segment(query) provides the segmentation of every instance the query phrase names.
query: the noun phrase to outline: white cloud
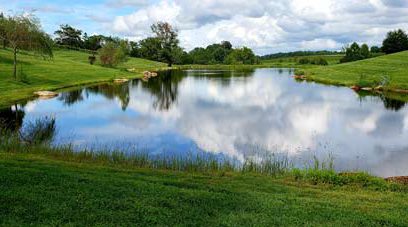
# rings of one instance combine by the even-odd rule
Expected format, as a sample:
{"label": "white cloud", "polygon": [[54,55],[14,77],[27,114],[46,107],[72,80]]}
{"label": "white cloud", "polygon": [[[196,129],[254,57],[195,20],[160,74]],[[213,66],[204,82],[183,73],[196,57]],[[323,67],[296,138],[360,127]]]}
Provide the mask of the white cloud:
{"label": "white cloud", "polygon": [[379,44],[388,30],[400,27],[408,30],[408,7],[405,1],[371,0],[348,0],[344,1],[326,0],[312,0],[308,1],[298,0],[285,1],[281,0],[276,1],[258,0],[253,1],[241,0],[229,0],[221,1],[211,0],[199,1],[177,0],[162,0],[156,3],[140,9],[131,14],[116,17],[112,27],[114,31],[132,37],[142,38],[149,34],[149,25],[157,21],[168,21],[174,24],[180,31],[181,44],[188,50],[196,46],[203,46],[224,40],[230,40],[237,46],[245,45],[254,48],[260,54],[271,52],[296,50],[337,49],[352,41],[365,42],[372,44]]}

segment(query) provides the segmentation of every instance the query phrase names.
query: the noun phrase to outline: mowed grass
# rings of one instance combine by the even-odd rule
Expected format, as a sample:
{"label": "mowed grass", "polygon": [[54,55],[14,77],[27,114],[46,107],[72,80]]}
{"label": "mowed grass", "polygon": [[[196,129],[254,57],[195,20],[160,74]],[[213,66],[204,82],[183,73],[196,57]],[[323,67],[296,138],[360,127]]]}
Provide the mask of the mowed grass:
{"label": "mowed grass", "polygon": [[394,89],[408,89],[408,51],[377,57],[359,61],[348,63],[328,66],[326,67],[318,67],[307,69],[305,69],[305,74],[311,79],[320,82],[348,86],[356,85],[360,83],[367,84],[367,86],[377,86],[382,80],[382,78],[389,78],[390,80],[386,87]]}
{"label": "mowed grass", "polygon": [[303,226],[408,226],[408,194],[401,192],[383,192],[354,187],[336,187],[328,185],[312,185],[287,178],[235,173],[195,173],[126,168],[88,163],[71,162],[53,159],[46,155],[32,154],[6,153],[0,152],[0,225],[9,226],[39,225],[106,226],[150,226],[154,225],[167,226],[181,225],[208,226]]}
{"label": "mowed grass", "polygon": [[[9,105],[21,99],[31,97],[35,91],[42,90],[54,90],[72,86],[108,81],[117,78],[137,78],[142,76],[142,72],[146,70],[158,70],[166,67],[166,64],[146,60],[142,59],[130,58],[124,63],[115,68],[102,67],[100,64],[90,65],[88,61],[89,54],[82,52],[70,50],[55,50],[53,60],[44,60],[29,53],[22,53],[18,55],[19,64],[18,69],[19,73],[26,75],[27,81],[23,82],[14,80],[12,76],[13,63],[11,50],[0,50],[0,106]],[[129,72],[125,69],[135,69],[135,72]]]}

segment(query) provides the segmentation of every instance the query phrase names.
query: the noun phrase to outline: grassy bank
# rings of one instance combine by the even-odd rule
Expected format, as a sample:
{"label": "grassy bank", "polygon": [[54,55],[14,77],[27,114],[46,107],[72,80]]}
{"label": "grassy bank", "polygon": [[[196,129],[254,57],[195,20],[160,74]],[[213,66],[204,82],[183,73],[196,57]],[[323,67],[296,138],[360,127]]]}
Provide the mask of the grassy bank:
{"label": "grassy bank", "polygon": [[408,90],[408,51],[397,53],[349,63],[334,65],[323,67],[316,67],[303,70],[305,74],[309,79],[319,82],[347,86],[359,85],[365,87],[374,87],[386,82],[385,88],[392,89],[403,89]]}
{"label": "grassy bank", "polygon": [[147,226],[156,225],[218,225],[233,226],[242,225],[283,226],[296,225],[319,226],[407,226],[406,214],[408,210],[408,194],[404,192],[380,191],[353,185],[341,186],[320,183],[313,185],[307,181],[297,180],[291,176],[274,177],[257,174],[230,172],[209,172],[205,173],[134,168],[117,165],[108,165],[95,162],[83,162],[62,160],[45,154],[40,154],[0,152],[0,225],[10,226],[33,225],[75,225],[80,226],[99,225],[108,226],[141,225]]}
{"label": "grassy bank", "polygon": [[[103,67],[98,64],[92,65],[88,64],[88,58],[89,54],[82,52],[70,50],[58,50],[54,51],[54,59],[50,61],[44,61],[43,59],[36,57],[29,53],[23,53],[19,54],[20,65],[18,67],[20,78],[25,81],[15,81],[12,77],[12,55],[10,50],[0,50],[0,106],[4,106],[9,105],[21,99],[32,97],[33,92],[40,90],[55,90],[67,87],[93,83],[109,81],[115,78],[137,78],[142,76],[140,73],[146,70],[156,70],[166,68],[166,64],[141,59],[129,58],[128,61],[120,65],[116,68],[109,68]],[[126,72],[130,68],[135,69],[135,72]]]}
{"label": "grassy bank", "polygon": [[[70,146],[52,147],[47,143],[50,133],[46,130],[33,129],[26,132],[0,134],[0,214],[0,225],[9,226],[35,225],[114,226],[140,225],[144,226],[159,225],[178,225],[269,226],[273,225],[286,226],[297,225],[320,226],[403,226],[408,224],[405,216],[408,209],[408,186],[391,182],[363,173],[337,173],[333,171],[331,163],[322,163],[316,160],[308,169],[294,169],[287,159],[270,158],[262,162],[245,161],[242,165],[237,165],[233,162],[220,162],[210,156],[197,156],[193,158],[162,157],[154,158],[139,152],[125,154],[118,151],[74,151]],[[50,127],[38,127],[46,129]]]}

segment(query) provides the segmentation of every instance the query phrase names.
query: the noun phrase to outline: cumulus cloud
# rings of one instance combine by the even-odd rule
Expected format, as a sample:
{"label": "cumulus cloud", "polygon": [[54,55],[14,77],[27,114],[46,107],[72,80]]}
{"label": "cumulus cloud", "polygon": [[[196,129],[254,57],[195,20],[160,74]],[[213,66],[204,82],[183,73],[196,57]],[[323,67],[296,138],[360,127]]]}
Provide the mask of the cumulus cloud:
{"label": "cumulus cloud", "polygon": [[400,28],[408,30],[408,0],[402,0],[290,0],[221,0],[204,0],[200,1],[182,0],[121,0],[89,1],[76,1],[72,4],[67,4],[62,0],[38,0],[22,1],[12,0],[6,5],[0,1],[0,10],[6,12],[18,12],[22,9],[28,11],[35,10],[45,26],[46,32],[52,33],[56,30],[58,25],[68,23],[82,29],[90,34],[101,33],[107,35],[115,35],[125,37],[131,40],[139,40],[151,35],[150,25],[159,21],[167,21],[173,24],[180,32],[181,45],[188,51],[197,46],[204,47],[212,43],[229,40],[237,47],[248,46],[254,49],[258,55],[284,51],[329,49],[336,50],[354,41],[371,45],[380,45],[386,34],[390,30]]}
{"label": "cumulus cloud", "polygon": [[262,54],[270,52],[298,50],[338,49],[352,41],[365,42],[371,45],[379,44],[388,30],[398,28],[408,29],[408,7],[405,0],[348,0],[344,1],[324,0],[313,0],[309,1],[297,0],[285,1],[281,0],[275,1],[256,0],[254,1],[234,0],[218,1],[214,0],[198,1],[176,0],[164,0],[140,9],[130,14],[116,17],[112,27],[114,31],[131,36],[136,36],[140,38],[149,34],[149,25],[158,21],[169,21],[179,28],[182,45],[188,50],[196,46],[204,46],[227,39],[232,41],[236,46],[249,46],[255,49],[257,53]]}

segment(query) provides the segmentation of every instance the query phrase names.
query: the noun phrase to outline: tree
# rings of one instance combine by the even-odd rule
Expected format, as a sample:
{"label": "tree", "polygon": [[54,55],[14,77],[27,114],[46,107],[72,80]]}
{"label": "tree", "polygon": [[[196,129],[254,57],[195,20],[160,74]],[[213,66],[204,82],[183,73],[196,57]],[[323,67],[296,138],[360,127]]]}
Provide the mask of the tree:
{"label": "tree", "polygon": [[140,48],[139,43],[131,41],[129,42],[130,50],[130,56],[133,57],[137,57],[135,58],[141,57],[140,54]]}
{"label": "tree", "polygon": [[64,45],[72,47],[79,48],[83,47],[83,42],[81,37],[82,35],[82,31],[74,28],[67,24],[65,25],[60,25],[60,30],[56,30],[54,34],[58,36],[55,40],[57,44]]}
{"label": "tree", "polygon": [[232,44],[228,41],[222,41],[221,44],[222,47],[227,50],[232,50]]}
{"label": "tree", "polygon": [[161,60],[169,64],[167,65],[171,67],[175,60],[174,52],[178,47],[179,42],[178,38],[178,34],[177,30],[172,27],[169,23],[165,22],[159,22],[157,23],[152,25],[151,28],[152,32],[156,35],[156,37],[160,42],[161,47],[160,56]]}
{"label": "tree", "polygon": [[406,33],[401,29],[396,30],[388,32],[387,36],[383,43],[382,51],[388,54],[399,52],[403,51],[408,50],[408,37]]}
{"label": "tree", "polygon": [[367,44],[362,44],[360,52],[362,57],[365,59],[370,57],[370,52],[369,48]]}
{"label": "tree", "polygon": [[345,57],[340,60],[341,63],[350,62],[364,59],[364,56],[362,55],[360,46],[355,42],[353,43],[352,43],[350,47],[346,47],[346,53]]}
{"label": "tree", "polygon": [[50,37],[46,33],[41,30],[38,20],[36,18],[27,16],[15,16],[4,19],[1,23],[1,27],[4,29],[4,33],[1,35],[1,39],[6,41],[10,48],[12,49],[14,58],[13,59],[13,75],[16,80],[17,78],[17,55],[20,50],[24,50],[31,51],[44,57],[53,57],[52,48],[52,43]]}
{"label": "tree", "polygon": [[87,49],[94,51],[96,51],[102,47],[103,37],[104,36],[98,35],[93,35],[95,36],[91,36],[84,40],[84,47]]}
{"label": "tree", "polygon": [[245,47],[238,49],[234,49],[227,57],[225,61],[226,64],[253,64],[257,63],[257,59],[255,55],[251,49],[246,47]]}
{"label": "tree", "polygon": [[140,48],[139,49],[139,56],[150,60],[160,61],[160,56],[162,49],[160,40],[157,38],[150,37],[143,40],[141,40],[139,44]]}
{"label": "tree", "polygon": [[370,48],[370,52],[373,53],[380,53],[381,52],[381,48],[380,48],[377,46],[373,46]]}
{"label": "tree", "polygon": [[[5,30],[4,23],[6,19],[2,11],[0,14],[0,37],[5,35]],[[7,43],[6,39],[4,39],[2,40],[3,44],[2,42],[3,45],[3,49],[6,49],[6,45]]]}
{"label": "tree", "polygon": [[118,64],[126,60],[126,51],[123,45],[119,45],[115,43],[111,42],[109,42],[103,46],[98,52],[100,59],[102,65],[110,67],[116,66]]}

